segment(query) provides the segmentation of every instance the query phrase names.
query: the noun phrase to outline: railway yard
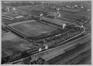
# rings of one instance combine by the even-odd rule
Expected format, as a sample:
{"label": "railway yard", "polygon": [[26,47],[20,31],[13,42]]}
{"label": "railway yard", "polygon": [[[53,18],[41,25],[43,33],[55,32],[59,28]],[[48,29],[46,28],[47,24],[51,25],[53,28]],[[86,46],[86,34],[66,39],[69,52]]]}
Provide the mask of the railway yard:
{"label": "railway yard", "polygon": [[53,64],[76,64],[91,64],[91,1],[2,1],[2,37],[1,54],[1,63],[4,64],[48,64],[46,65]]}

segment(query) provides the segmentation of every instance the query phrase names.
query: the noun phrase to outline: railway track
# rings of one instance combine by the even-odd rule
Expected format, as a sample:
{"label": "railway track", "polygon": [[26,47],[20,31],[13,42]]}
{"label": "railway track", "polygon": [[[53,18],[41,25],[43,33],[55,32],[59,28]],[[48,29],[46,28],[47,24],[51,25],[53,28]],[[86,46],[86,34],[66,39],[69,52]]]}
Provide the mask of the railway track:
{"label": "railway track", "polygon": [[69,50],[63,54],[56,57],[48,61],[51,63],[55,63],[58,64],[62,63],[60,64],[64,64],[68,62],[69,62],[77,57],[87,51],[90,50],[90,46],[91,47],[89,43],[89,41],[86,42],[82,44],[78,44],[75,48],[73,48],[70,50]]}
{"label": "railway track", "polygon": [[[61,45],[57,47],[46,50],[47,51],[38,52],[32,55],[29,55],[34,58],[35,57],[39,57],[39,56],[45,59],[47,60],[45,61],[47,61],[59,55],[64,53],[64,52],[69,50],[75,47],[76,45],[81,44],[86,41],[90,40],[90,34],[86,34],[88,35],[82,36],[82,38],[79,38],[75,40],[73,40],[63,45]],[[26,57],[24,58],[21,59],[21,58],[18,60],[13,61],[11,62],[7,62],[10,63],[15,63],[13,64],[23,61]],[[29,57],[28,55],[27,58],[28,57]],[[63,49],[62,50],[62,48],[63,48]],[[60,51],[61,51],[61,52],[60,53]],[[55,53],[56,52],[58,53]],[[51,53],[52,53],[52,54],[51,55]],[[54,53],[54,54],[53,55],[53,53]]]}

